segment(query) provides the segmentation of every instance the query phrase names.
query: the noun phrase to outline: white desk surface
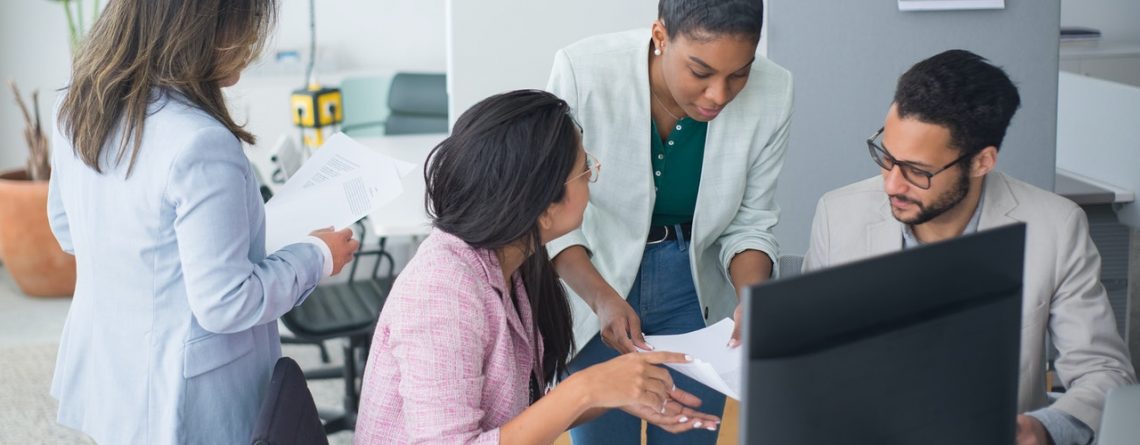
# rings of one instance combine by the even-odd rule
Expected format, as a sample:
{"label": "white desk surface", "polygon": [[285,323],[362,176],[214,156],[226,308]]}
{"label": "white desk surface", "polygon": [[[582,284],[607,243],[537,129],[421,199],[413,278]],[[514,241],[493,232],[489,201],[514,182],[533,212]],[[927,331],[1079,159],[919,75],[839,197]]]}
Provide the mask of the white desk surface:
{"label": "white desk surface", "polygon": [[403,178],[404,191],[399,197],[369,215],[369,220],[374,234],[384,237],[407,236],[426,236],[431,230],[430,220],[425,209],[425,184],[423,175],[425,162],[432,149],[448,135],[444,134],[428,134],[426,135],[405,135],[356,138],[358,142],[394,158],[415,164],[414,169]]}
{"label": "white desk surface", "polygon": [[1084,43],[1070,43],[1062,42],[1059,49],[1060,60],[1074,60],[1096,58],[1106,58],[1131,57],[1140,56],[1140,42],[1113,40]]}

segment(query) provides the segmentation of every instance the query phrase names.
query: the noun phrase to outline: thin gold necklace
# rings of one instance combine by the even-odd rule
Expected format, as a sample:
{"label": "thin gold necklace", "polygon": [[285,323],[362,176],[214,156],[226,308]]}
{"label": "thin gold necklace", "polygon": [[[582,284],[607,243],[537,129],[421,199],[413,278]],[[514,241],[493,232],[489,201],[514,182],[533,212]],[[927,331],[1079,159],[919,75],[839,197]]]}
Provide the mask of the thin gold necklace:
{"label": "thin gold necklace", "polygon": [[670,111],[660,98],[656,95],[651,86],[650,87],[650,91],[652,96],[657,102],[664,111],[674,119],[674,121],[679,121],[681,118],[670,112]]}

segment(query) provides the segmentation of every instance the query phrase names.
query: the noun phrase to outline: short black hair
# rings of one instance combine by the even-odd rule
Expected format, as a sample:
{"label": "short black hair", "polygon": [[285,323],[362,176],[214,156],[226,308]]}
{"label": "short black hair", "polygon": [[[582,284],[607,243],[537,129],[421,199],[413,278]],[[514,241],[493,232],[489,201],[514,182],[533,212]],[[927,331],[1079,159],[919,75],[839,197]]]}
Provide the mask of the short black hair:
{"label": "short black hair", "polygon": [[680,35],[696,40],[704,40],[725,35],[746,36],[758,42],[762,29],[763,15],[763,0],[660,0],[658,8],[660,20],[664,23],[670,39]]}
{"label": "short black hair", "polygon": [[917,63],[899,78],[894,98],[899,118],[914,117],[921,121],[946,127],[950,130],[952,146],[964,154],[976,153],[989,146],[1000,148],[1010,122],[1020,105],[1020,98],[1017,88],[1005,72],[979,55],[966,50],[955,49],[946,51]]}

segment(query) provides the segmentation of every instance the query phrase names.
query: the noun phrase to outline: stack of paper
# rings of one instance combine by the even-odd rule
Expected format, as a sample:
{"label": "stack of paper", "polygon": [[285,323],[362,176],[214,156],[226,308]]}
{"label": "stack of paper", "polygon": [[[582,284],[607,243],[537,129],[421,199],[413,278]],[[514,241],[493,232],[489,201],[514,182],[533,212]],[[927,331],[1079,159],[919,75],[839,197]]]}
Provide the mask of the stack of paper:
{"label": "stack of paper", "polygon": [[315,230],[331,227],[338,229],[345,228],[399,196],[403,191],[401,178],[414,168],[413,164],[397,160],[372,150],[339,132],[333,136],[304,163],[266,205],[266,253],[272,253],[287,245],[297,242]]}
{"label": "stack of paper", "polygon": [[667,366],[738,401],[742,375],[742,361],[743,348],[729,348],[727,344],[734,328],[733,319],[727,318],[715,324],[700,330],[680,335],[654,335],[646,336],[647,342],[654,347],[656,351],[667,351],[687,354],[693,358],[693,362],[680,364],[672,363]]}

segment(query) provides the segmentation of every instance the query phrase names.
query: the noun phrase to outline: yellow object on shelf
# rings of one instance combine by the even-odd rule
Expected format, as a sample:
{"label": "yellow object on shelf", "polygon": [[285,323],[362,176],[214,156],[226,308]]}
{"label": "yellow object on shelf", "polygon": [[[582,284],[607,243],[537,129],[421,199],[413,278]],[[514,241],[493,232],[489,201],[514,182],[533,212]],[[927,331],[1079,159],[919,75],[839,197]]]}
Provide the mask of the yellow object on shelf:
{"label": "yellow object on shelf", "polygon": [[343,96],[340,90],[334,87],[324,87],[312,82],[307,88],[295,90],[292,94],[290,101],[293,115],[293,124],[302,129],[302,136],[303,144],[310,148],[316,148],[323,144],[325,139],[339,129],[339,125],[343,122]]}

